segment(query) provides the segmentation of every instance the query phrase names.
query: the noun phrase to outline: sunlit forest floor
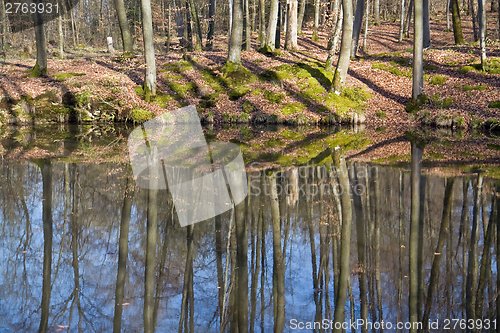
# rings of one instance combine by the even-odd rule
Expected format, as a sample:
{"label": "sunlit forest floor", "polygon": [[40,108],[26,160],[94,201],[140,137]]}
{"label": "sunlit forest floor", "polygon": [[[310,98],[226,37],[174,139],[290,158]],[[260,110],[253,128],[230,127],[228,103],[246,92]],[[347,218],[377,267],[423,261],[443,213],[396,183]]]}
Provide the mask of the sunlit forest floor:
{"label": "sunlit forest floor", "polygon": [[[462,18],[466,45],[454,47],[453,32],[446,31],[446,17],[438,17],[431,21],[432,47],[424,52],[425,66],[425,93],[429,98],[420,109],[407,112],[405,107],[411,99],[412,65],[412,34],[401,43],[397,43],[399,22],[387,22],[369,28],[367,48],[357,53],[360,57],[351,61],[346,90],[340,97],[330,92],[332,73],[323,70],[327,54],[326,46],[328,31],[321,31],[319,42],[311,42],[311,30],[307,29],[299,38],[299,50],[292,52],[281,50],[271,56],[257,52],[256,33],[252,40],[252,51],[242,51],[243,64],[249,71],[233,75],[224,71],[227,54],[227,36],[217,36],[214,51],[197,53],[182,53],[177,38],[172,41],[171,51],[166,55],[163,38],[158,38],[156,48],[158,95],[150,104],[143,100],[141,87],[144,75],[144,60],[138,48],[136,58],[128,59],[88,46],[66,51],[66,60],[57,59],[57,50],[52,48],[47,78],[30,78],[30,69],[36,61],[19,52],[9,49],[0,67],[0,84],[2,97],[0,105],[0,123],[61,122],[78,119],[83,122],[103,123],[117,121],[142,122],[162,113],[189,104],[196,105],[205,123],[231,125],[214,132],[218,140],[238,140],[252,160],[286,153],[291,159],[266,161],[269,165],[306,162],[307,158],[299,161],[292,158],[303,155],[311,159],[329,145],[323,140],[328,130],[310,124],[364,123],[363,145],[353,144],[347,155],[350,159],[388,163],[408,162],[410,147],[404,135],[412,127],[430,138],[425,157],[439,165],[466,163],[498,164],[500,144],[496,132],[500,115],[500,52],[496,29],[497,24],[496,13],[491,13],[488,28],[488,65],[486,73],[479,70],[479,46],[474,42],[470,17]],[[247,123],[262,125],[309,125],[308,129],[248,132]],[[360,133],[358,127],[344,133]],[[21,157],[17,152],[11,158]],[[43,155],[39,150],[34,155]]]}

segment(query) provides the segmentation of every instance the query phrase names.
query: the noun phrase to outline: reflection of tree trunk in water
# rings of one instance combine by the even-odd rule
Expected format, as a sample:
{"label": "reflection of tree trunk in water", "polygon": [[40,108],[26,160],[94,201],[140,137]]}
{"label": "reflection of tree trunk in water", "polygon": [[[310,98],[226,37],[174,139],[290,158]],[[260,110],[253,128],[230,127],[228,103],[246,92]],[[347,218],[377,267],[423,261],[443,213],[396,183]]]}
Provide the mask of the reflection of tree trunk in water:
{"label": "reflection of tree trunk in water", "polygon": [[339,192],[337,178],[335,173],[331,168],[330,173],[330,185],[333,190],[333,194],[332,196],[333,200],[336,205],[336,212],[337,220],[333,222],[333,230],[332,261],[332,265],[334,280],[334,295],[336,296],[338,292],[338,276],[340,268],[339,267],[339,256],[338,245],[340,232],[339,231],[339,227],[342,222],[341,217],[342,211],[340,201],[338,197]]}
{"label": "reflection of tree trunk in water", "polygon": [[144,311],[143,313],[144,321],[144,329],[145,333],[154,332],[154,300],[155,278],[156,245],[157,241],[158,221],[158,209],[157,200],[158,188],[157,183],[158,181],[157,168],[152,166],[158,165],[156,152],[153,152],[149,158],[149,183],[147,209],[147,229],[146,252],[145,275]]}
{"label": "reflection of tree trunk in water", "polygon": [[215,240],[216,262],[218,282],[218,309],[219,313],[220,325],[222,325],[223,317],[223,310],[224,292],[225,294],[224,287],[224,279],[223,274],[224,274],[222,262],[223,245],[222,228],[222,219],[221,215],[215,216]]}
{"label": "reflection of tree trunk in water", "polygon": [[117,333],[121,332],[121,325],[123,309],[124,290],[126,275],[126,271],[128,252],[128,238],[131,215],[131,211],[134,194],[134,183],[129,176],[127,176],[126,183],[126,189],[123,204],[121,215],[119,246],[118,269],[116,286],[115,297],[115,310],[113,324],[113,332]]}
{"label": "reflection of tree trunk in water", "polygon": [[237,261],[236,260],[237,274],[237,295],[236,293],[238,312],[238,333],[246,333],[248,330],[248,266],[247,268],[248,252],[247,246],[248,244],[247,231],[245,217],[245,212],[246,202],[242,200],[235,208],[235,221],[236,241],[237,251],[236,255]]}
{"label": "reflection of tree trunk in water", "polygon": [[182,297],[181,312],[179,323],[179,333],[183,331],[183,327],[185,332],[194,332],[190,328],[189,322],[189,318],[192,314],[190,308],[190,303],[192,303],[192,294],[193,275],[193,237],[194,229],[193,225],[188,225],[186,228],[187,246],[186,261],[186,265],[184,275],[184,280]]}
{"label": "reflection of tree trunk in water", "polygon": [[42,172],[43,192],[43,213],[42,211],[43,223],[44,253],[43,260],[43,279],[42,290],[41,313],[39,332],[47,332],[48,326],[48,320],[50,309],[49,310],[51,290],[51,275],[52,253],[52,238],[53,234],[52,207],[52,167],[49,161],[43,161],[38,164]]}
{"label": "reflection of tree trunk in water", "polygon": [[[334,320],[335,323],[343,323],[345,319],[344,309],[346,304],[347,292],[350,277],[349,266],[350,246],[351,236],[352,210],[349,189],[349,182],[346,164],[343,152],[340,147],[332,151],[332,158],[335,167],[338,171],[338,176],[340,185],[343,190],[341,195],[342,213],[341,249],[341,253],[340,268],[338,293],[336,294]],[[342,329],[334,328],[333,332],[342,332]]]}
{"label": "reflection of tree trunk in water", "polygon": [[[462,281],[466,281],[467,267],[467,258],[466,253],[469,227],[468,226],[469,213],[468,210],[468,191],[470,179],[464,177],[463,184],[463,203],[461,215],[461,220],[460,224],[459,237],[457,244],[457,254],[460,247],[461,240],[463,240],[462,249]],[[461,298],[462,300],[466,299],[466,288],[461,288]],[[465,318],[466,314],[465,307],[462,306],[462,317]]]}
{"label": "reflection of tree trunk in water", "polygon": [[[476,308],[475,312],[478,317],[483,317],[483,313],[484,293],[486,282],[488,279],[488,275],[491,270],[491,246],[493,235],[493,223],[495,208],[498,204],[498,200],[493,197],[491,208],[490,217],[488,222],[488,226],[484,238],[484,244],[483,253],[481,257],[481,261],[478,287]],[[487,207],[483,203],[483,211],[487,211]]]}
{"label": "reflection of tree trunk in water", "polygon": [[[374,271],[376,286],[377,303],[378,313],[378,321],[383,322],[382,298],[381,297],[381,285],[380,262],[380,236],[381,214],[381,207],[384,207],[380,201],[382,197],[380,193],[380,179],[375,179],[375,199],[377,203],[377,207],[376,212],[374,230],[374,247],[375,255],[374,253],[375,265],[375,273]],[[382,328],[380,331],[383,332]]]}
{"label": "reflection of tree trunk in water", "polygon": [[[317,309],[318,303],[318,295],[317,291],[319,287],[318,282],[316,255],[315,237],[314,232],[314,228],[312,224],[312,206],[311,194],[309,189],[313,185],[308,183],[309,179],[309,172],[307,172],[304,178],[306,193],[305,192],[306,199],[307,221],[310,243],[311,253],[312,271],[314,295],[314,299]],[[314,169],[306,169],[308,171]]]}
{"label": "reflection of tree trunk in water", "polygon": [[[423,320],[424,329],[428,331],[428,324],[433,302],[434,292],[439,279],[440,265],[443,249],[446,242],[447,234],[449,231],[450,220],[453,200],[453,189],[455,178],[449,178],[446,187],[445,192],[441,225],[438,240],[434,254],[434,258],[431,270],[431,274],[430,276],[424,315]],[[448,244],[448,248],[452,246],[452,244]]]}
{"label": "reflection of tree trunk in water", "polygon": [[[256,229],[256,242],[254,247],[255,249],[255,256],[254,254],[255,266],[252,272],[251,291],[251,309],[250,328],[250,332],[254,333],[254,328],[256,312],[257,294],[257,289],[260,270],[261,244],[262,239],[263,209],[259,207],[257,211],[258,215],[256,220],[257,224]],[[260,207],[263,203],[262,196],[260,196],[260,200],[256,202],[258,202]]]}
{"label": "reflection of tree trunk in water", "polygon": [[[398,294],[398,308],[397,321],[400,322],[402,318],[402,309],[401,305],[402,301],[403,285],[403,273],[402,269],[403,265],[403,255],[402,251],[404,239],[403,234],[404,205],[403,197],[404,195],[404,179],[403,172],[400,171],[399,176],[399,226],[398,230],[399,242],[399,274]],[[400,331],[398,328],[398,332]]]}
{"label": "reflection of tree trunk in water", "polygon": [[268,176],[268,180],[270,189],[270,195],[273,230],[273,287],[274,309],[274,332],[276,333],[283,332],[284,328],[285,302],[284,284],[285,274],[285,270],[281,247],[281,239],[280,216],[276,182],[276,174],[274,172]]}
{"label": "reflection of tree trunk in water", "polygon": [[[320,234],[320,275],[319,279],[321,282],[321,287],[325,291],[321,294],[321,298],[325,297],[325,309],[328,305],[327,299],[328,293],[329,271],[329,240],[327,227],[329,224],[325,221],[324,214],[324,190],[322,185],[321,187],[322,181],[321,168],[318,167],[317,169],[319,189],[319,198],[320,220],[320,224],[319,228]],[[321,317],[326,318],[322,313]]]}
{"label": "reflection of tree trunk in water", "polygon": [[[500,204],[498,203],[498,199],[497,197],[496,213],[497,217],[496,224],[497,231],[496,258],[497,284],[496,288],[497,292],[500,291],[500,274],[497,273],[500,272],[500,210],[499,208]],[[500,297],[496,297],[496,316],[497,324],[500,319]],[[500,194],[500,186],[497,186],[496,190],[497,196],[499,192]],[[500,326],[497,325],[497,329],[497,333],[500,332]],[[499,9],[499,16],[500,14],[500,7]]]}
{"label": "reflection of tree trunk in water", "polygon": [[[367,323],[368,318],[367,279],[366,273],[367,269],[366,264],[366,254],[365,252],[366,248],[365,221],[367,221],[363,213],[363,208],[361,200],[361,193],[355,193],[353,190],[353,201],[355,213],[357,241],[358,260],[358,264],[359,286],[361,307],[360,312],[360,319]],[[352,180],[354,189],[357,189],[359,181],[357,175],[357,171],[352,167],[352,175],[354,176]],[[361,332],[368,332],[368,327],[364,324],[361,328]]]}
{"label": "reflection of tree trunk in water", "polygon": [[[420,209],[419,218],[418,241],[418,260],[417,264],[418,270],[418,291],[417,296],[418,320],[422,322],[422,311],[424,300],[424,293],[425,291],[424,282],[424,223],[425,225],[424,219],[426,216],[425,212],[426,204],[426,189],[427,177],[421,175],[420,184]],[[428,194],[427,197],[431,197]]]}
{"label": "reflection of tree trunk in water", "polygon": [[466,311],[467,319],[476,320],[476,303],[478,271],[478,225],[480,216],[481,198],[483,175],[479,173],[477,187],[475,191],[473,214],[473,221],[470,242],[470,247],[468,259],[468,271],[466,283]]}
{"label": "reflection of tree trunk in water", "polygon": [[414,324],[418,322],[418,312],[419,310],[417,305],[418,283],[418,250],[420,211],[420,198],[421,200],[420,191],[421,170],[422,150],[418,147],[416,142],[412,142],[411,151],[411,211],[410,234],[410,247],[409,251],[410,261],[410,285],[409,308],[409,314],[411,326],[410,332],[417,332],[416,328]]}

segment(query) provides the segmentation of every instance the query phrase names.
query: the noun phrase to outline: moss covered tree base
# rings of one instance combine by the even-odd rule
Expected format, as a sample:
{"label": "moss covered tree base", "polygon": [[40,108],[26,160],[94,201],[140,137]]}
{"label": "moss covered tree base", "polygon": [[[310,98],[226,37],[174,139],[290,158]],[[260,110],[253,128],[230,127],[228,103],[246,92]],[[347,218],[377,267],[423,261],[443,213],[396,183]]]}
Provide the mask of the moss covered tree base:
{"label": "moss covered tree base", "polygon": [[47,68],[41,68],[38,62],[37,61],[31,72],[30,77],[33,78],[39,77],[46,76],[47,70]]}

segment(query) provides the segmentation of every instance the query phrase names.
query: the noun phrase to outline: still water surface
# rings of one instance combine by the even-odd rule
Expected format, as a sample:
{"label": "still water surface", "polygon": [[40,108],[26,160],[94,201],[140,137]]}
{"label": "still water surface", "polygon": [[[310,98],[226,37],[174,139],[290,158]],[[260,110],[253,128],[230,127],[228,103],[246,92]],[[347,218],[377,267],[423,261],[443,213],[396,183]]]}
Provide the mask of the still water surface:
{"label": "still water surface", "polygon": [[[129,164],[121,163],[90,163],[55,160],[1,161],[0,167],[0,332],[263,332],[289,332],[304,325],[304,332],[335,332],[334,323],[362,320],[373,324],[385,322],[385,331],[396,331],[397,323],[439,321],[437,332],[444,331],[445,319],[475,319],[476,332],[496,331],[497,299],[500,283],[498,272],[500,236],[498,205],[499,183],[477,172],[448,178],[422,173],[419,162],[422,153],[414,144],[410,167],[401,168],[346,161],[342,149],[333,151],[333,161],[313,166],[290,166],[257,171],[247,170],[249,196],[234,209],[212,219],[186,227],[180,227],[170,193],[165,190],[149,190],[136,187]],[[383,331],[350,326],[346,332]],[[451,331],[472,331],[450,322]],[[314,322],[327,322],[326,326],[307,329]]]}

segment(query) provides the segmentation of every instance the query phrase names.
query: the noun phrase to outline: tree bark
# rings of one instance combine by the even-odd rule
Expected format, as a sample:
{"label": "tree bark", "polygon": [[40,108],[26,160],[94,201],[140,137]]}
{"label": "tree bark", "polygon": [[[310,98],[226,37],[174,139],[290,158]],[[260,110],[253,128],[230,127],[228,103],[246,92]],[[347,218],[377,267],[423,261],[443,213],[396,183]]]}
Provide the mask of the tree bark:
{"label": "tree bark", "polygon": [[363,43],[363,50],[366,54],[367,50],[367,42],[369,27],[369,20],[370,4],[370,0],[366,0],[365,11],[365,27]]}
{"label": "tree bark", "polygon": [[319,41],[319,37],[318,32],[319,25],[320,5],[320,0],[314,0],[314,19],[313,32],[311,40],[314,41]]}
{"label": "tree bark", "polygon": [[266,45],[271,51],[275,51],[276,29],[278,22],[278,20],[279,0],[271,0],[271,6],[270,10],[268,26],[267,31],[265,47]]}
{"label": "tree bark", "polygon": [[464,44],[464,39],[463,35],[461,22],[459,5],[458,0],[451,0],[452,14],[452,22],[454,35],[455,43],[456,45],[460,45]]}
{"label": "tree bark", "polygon": [[213,50],[213,44],[215,29],[215,25],[216,5],[216,0],[210,0],[209,7],[209,30],[207,36],[206,48],[209,50]]}
{"label": "tree bark", "polygon": [[244,18],[245,18],[245,45],[245,50],[250,52],[251,48],[251,29],[250,15],[249,0],[244,0],[245,14]]}
{"label": "tree bark", "polygon": [[59,15],[58,18],[58,26],[59,44],[59,57],[60,59],[64,59],[64,37],[62,21],[62,15]]}
{"label": "tree bark", "polygon": [[193,19],[194,26],[196,30],[196,34],[195,51],[197,52],[201,52],[202,48],[202,33],[199,19],[197,10],[193,0],[189,0],[189,5],[192,21]]}
{"label": "tree bark", "polygon": [[302,29],[303,21],[305,13],[306,4],[306,0],[301,0],[300,5],[297,22],[297,26],[298,34],[302,34]]}
{"label": "tree bark", "polygon": [[469,6],[472,18],[473,34],[475,43],[477,40],[478,42],[478,35],[476,22],[477,20],[477,15],[474,3],[474,0],[470,0],[470,4]]}
{"label": "tree bark", "polygon": [[379,25],[380,23],[380,0],[374,0],[374,6],[373,10],[374,14],[374,19],[375,25]]}
{"label": "tree bark", "polygon": [[146,71],[143,89],[145,93],[145,100],[149,102],[156,94],[156,76],[155,53],[153,39],[152,13],[151,8],[151,0],[141,0],[142,17],[144,48],[144,54],[146,66]]}
{"label": "tree bark", "polygon": [[[357,2],[355,16],[353,25],[353,29],[351,49],[351,57],[356,57],[361,29],[364,14],[365,10],[365,1],[367,0],[358,0]],[[368,17],[366,19],[368,22]]]}
{"label": "tree bark", "polygon": [[412,100],[416,101],[418,97],[422,94],[423,86],[423,37],[424,32],[423,7],[423,0],[414,0],[414,10],[415,14],[414,25],[414,36],[413,67],[413,79]]}
{"label": "tree bark", "polygon": [[295,50],[298,48],[297,39],[297,20],[298,0],[289,0],[288,8],[287,13],[288,16],[287,23],[286,41],[285,45],[286,49],[291,50]]}
{"label": "tree bark", "polygon": [[265,16],[265,0],[259,0],[259,37],[260,47],[264,47],[266,39]]}
{"label": "tree bark", "polygon": [[352,0],[342,0],[343,14],[343,28],[341,45],[338,63],[333,79],[332,84],[332,89],[335,93],[340,94],[345,86],[348,68],[350,60],[351,47],[353,26],[353,15]]}
{"label": "tree bark", "polygon": [[[35,65],[31,73],[31,77],[45,76],[47,71],[47,53],[44,28],[44,23],[42,14],[37,11],[34,15],[35,23],[35,34],[37,53],[37,60]],[[37,3],[41,3],[40,1]]]}
{"label": "tree bark", "polygon": [[133,46],[131,34],[126,13],[125,5],[124,4],[124,0],[114,0],[114,2],[117,13],[118,20],[122,38],[123,45],[123,49],[124,53],[133,53]]}
{"label": "tree bark", "polygon": [[423,49],[427,49],[431,47],[430,28],[429,6],[429,0],[423,0],[423,20],[424,24],[423,29]]}
{"label": "tree bark", "polygon": [[243,34],[243,0],[233,0],[233,7],[232,29],[230,37],[230,41],[228,53],[228,62],[230,62],[238,65],[241,64],[241,50]]}
{"label": "tree bark", "polygon": [[486,64],[486,44],[485,46],[486,38],[486,28],[487,24],[486,19],[486,7],[484,1],[485,0],[478,0],[478,16],[479,26],[480,40],[481,62],[481,66],[483,71],[485,70]]}
{"label": "tree bark", "polygon": [[7,23],[7,18],[5,10],[5,2],[4,0],[0,0],[0,9],[2,25],[1,40],[2,47],[2,51],[5,50],[6,43],[7,29],[8,21]]}
{"label": "tree bark", "polygon": [[333,58],[336,53],[339,37],[340,39],[340,34],[343,21],[343,13],[342,6],[340,6],[338,13],[338,18],[333,35],[332,41],[329,46],[329,54],[326,63],[325,68],[327,71],[331,71],[333,67]]}

